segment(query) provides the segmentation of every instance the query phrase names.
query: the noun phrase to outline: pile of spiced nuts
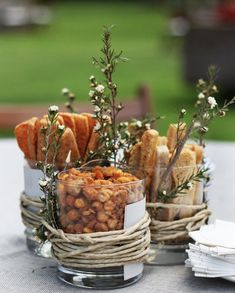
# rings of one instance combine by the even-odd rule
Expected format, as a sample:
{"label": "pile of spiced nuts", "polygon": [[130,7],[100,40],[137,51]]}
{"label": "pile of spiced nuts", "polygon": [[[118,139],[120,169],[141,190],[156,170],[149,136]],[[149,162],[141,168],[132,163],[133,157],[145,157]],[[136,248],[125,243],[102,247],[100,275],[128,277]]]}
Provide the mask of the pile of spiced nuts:
{"label": "pile of spiced nuts", "polygon": [[136,202],[144,198],[144,182],[131,174],[123,171],[114,167],[103,167],[97,166],[89,170],[70,169],[66,172],[62,172],[58,175],[57,188],[57,192],[59,207],[59,220],[61,228],[64,232],[72,234],[83,233],[104,232],[123,229],[124,223],[124,215],[126,205]]}

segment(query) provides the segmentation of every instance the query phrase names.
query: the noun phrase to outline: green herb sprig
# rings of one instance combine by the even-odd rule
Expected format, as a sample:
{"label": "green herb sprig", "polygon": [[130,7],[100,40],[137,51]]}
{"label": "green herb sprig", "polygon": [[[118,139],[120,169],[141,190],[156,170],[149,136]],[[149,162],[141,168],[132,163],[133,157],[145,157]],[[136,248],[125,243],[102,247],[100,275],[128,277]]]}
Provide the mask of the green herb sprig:
{"label": "green herb sprig", "polygon": [[158,192],[158,201],[161,202],[165,203],[169,202],[174,198],[181,195],[185,195],[187,190],[190,190],[193,186],[194,182],[200,182],[204,181],[205,183],[209,180],[208,177],[208,169],[206,168],[199,168],[197,172],[194,175],[194,173],[184,180],[183,181],[183,182],[176,186],[174,189],[167,193],[167,191],[166,190],[162,190]]}
{"label": "green herb sprig", "polygon": [[[57,174],[56,171],[55,161],[60,147],[60,140],[64,132],[64,126],[57,123],[58,113],[59,110],[57,106],[50,106],[48,110],[48,123],[47,127],[43,127],[41,130],[44,135],[45,139],[45,148],[43,149],[45,156],[44,162],[39,162],[38,167],[43,171],[43,178],[39,180],[40,189],[41,189],[44,195],[40,197],[45,207],[41,211],[41,215],[44,220],[50,225],[55,228],[57,228],[57,210],[58,212],[57,203],[55,189],[55,179]],[[43,242],[47,240],[47,231],[44,225],[40,225],[36,232],[36,234],[41,241]],[[51,163],[49,161],[49,153],[53,154]]]}
{"label": "green herb sprig", "polygon": [[118,128],[117,119],[119,112],[123,109],[123,105],[116,100],[118,92],[117,86],[113,79],[113,75],[116,69],[117,65],[120,61],[126,61],[127,59],[122,56],[122,52],[116,53],[111,44],[112,27],[104,27],[103,35],[102,38],[103,46],[101,50],[101,57],[98,59],[93,56],[93,64],[100,69],[105,78],[105,85],[98,83],[94,76],[90,76],[90,85],[91,89],[89,93],[89,96],[94,107],[94,115],[97,121],[96,131],[99,135],[100,139],[100,150],[94,154],[93,153],[91,158],[95,156],[102,157],[111,161],[116,165],[118,160],[118,152],[122,145],[120,133]]}

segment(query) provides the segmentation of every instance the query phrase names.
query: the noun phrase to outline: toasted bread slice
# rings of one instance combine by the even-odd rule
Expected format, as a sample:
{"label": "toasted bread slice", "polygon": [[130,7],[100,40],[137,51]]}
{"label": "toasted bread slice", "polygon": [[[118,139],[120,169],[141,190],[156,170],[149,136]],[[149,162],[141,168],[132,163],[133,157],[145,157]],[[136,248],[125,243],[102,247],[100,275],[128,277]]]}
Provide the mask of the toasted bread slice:
{"label": "toasted bread slice", "polygon": [[27,142],[28,132],[29,124],[29,120],[28,120],[21,123],[16,126],[14,131],[17,141],[19,147],[22,151],[23,152],[26,159],[28,159],[30,158],[30,154],[29,147]]}
{"label": "toasted bread slice", "polygon": [[146,130],[143,135],[141,139],[142,145],[141,143],[140,164],[140,170],[144,172],[145,174],[145,180],[147,196],[147,200],[149,200],[150,194],[150,189],[155,166],[156,162],[156,151],[157,141],[159,134],[156,130],[150,129],[152,130]]}
{"label": "toasted bread slice", "polygon": [[[152,179],[151,190],[152,198],[156,198],[155,194],[156,195],[159,183],[169,163],[170,157],[169,149],[168,149],[166,145],[156,146],[156,162],[154,170],[154,175],[153,173]],[[172,184],[172,180],[170,176],[169,175],[165,182],[163,182],[162,186],[162,190],[169,191],[171,188]]]}
{"label": "toasted bread slice", "polygon": [[204,151],[202,146],[195,144],[187,144],[186,143],[185,148],[187,148],[195,152],[196,156],[196,162],[197,164],[201,164],[203,159]]}
{"label": "toasted bread slice", "polygon": [[165,136],[159,136],[157,141],[157,145],[159,146],[163,145],[167,145],[167,137]]}
{"label": "toasted bread slice", "polygon": [[89,127],[88,118],[85,116],[78,114],[74,114],[73,116],[75,124],[76,139],[78,148],[81,156],[83,158],[86,153],[87,146],[89,141]]}
{"label": "toasted bread slice", "polygon": [[60,147],[58,153],[56,157],[56,164],[60,167],[61,167],[65,166],[65,162],[67,157],[70,151],[70,161],[73,162],[74,162],[80,159],[80,156],[76,141],[75,137],[71,129],[70,128],[66,128],[60,140]]}
{"label": "toasted bread slice", "polygon": [[134,170],[136,170],[136,172],[139,168],[140,164],[141,148],[142,142],[140,142],[136,143],[131,149],[130,152],[130,156],[128,162],[128,166]]}
{"label": "toasted bread slice", "polygon": [[95,119],[93,114],[89,113],[82,113],[81,115],[85,116],[86,118],[87,116],[89,127],[89,137],[92,135],[94,127],[96,126],[97,120]]}
{"label": "toasted bread slice", "polygon": [[37,130],[38,118],[34,117],[30,119],[28,123],[28,134],[27,139],[29,151],[29,159],[35,161],[37,160]]}
{"label": "toasted bread slice", "polygon": [[64,124],[67,127],[71,129],[75,136],[76,133],[75,128],[75,123],[73,118],[73,114],[65,112],[61,112],[59,116],[63,118]]}
{"label": "toasted bread slice", "polygon": [[[65,125],[63,117],[60,115],[60,112],[57,116],[57,122],[61,125]],[[48,115],[44,115],[42,119],[46,119],[47,123],[49,122]]]}
{"label": "toasted bread slice", "polygon": [[178,159],[175,164],[174,169],[173,167],[172,173],[173,179],[176,185],[178,185],[185,181],[188,178],[197,171],[196,164],[196,157],[195,152],[194,152],[187,148],[184,148],[181,153]]}
{"label": "toasted bread slice", "polygon": [[98,148],[99,142],[99,134],[96,132],[94,130],[90,138],[87,148],[87,154],[86,152],[87,156],[88,156],[91,151],[93,152]]}
{"label": "toasted bread slice", "polygon": [[[181,153],[172,171],[172,176],[174,183],[175,187],[182,183],[189,178],[189,177],[197,172],[196,157],[195,152],[192,151],[188,148],[184,148]],[[172,202],[176,203],[189,204],[193,204],[195,195],[195,191],[196,187],[195,182],[191,182],[193,185],[191,189],[189,190],[185,190],[185,194],[179,196],[174,198]]]}
{"label": "toasted bread slice", "polygon": [[197,164],[201,164],[203,160],[203,155],[204,155],[203,151],[203,147],[198,145],[194,144],[194,150],[196,154],[196,162]]}
{"label": "toasted bread slice", "polygon": [[[177,124],[170,124],[168,129],[167,136],[167,145],[170,151],[170,152],[174,151],[175,145],[176,147],[177,139]],[[185,136],[186,125],[187,124],[183,123],[179,126],[178,132],[178,136],[180,140]]]}
{"label": "toasted bread slice", "polygon": [[43,150],[45,147],[45,134],[41,131],[43,127],[47,127],[48,125],[48,119],[49,118],[45,117],[40,120],[39,120],[37,128],[37,160],[40,161],[44,161],[45,159],[45,154]]}

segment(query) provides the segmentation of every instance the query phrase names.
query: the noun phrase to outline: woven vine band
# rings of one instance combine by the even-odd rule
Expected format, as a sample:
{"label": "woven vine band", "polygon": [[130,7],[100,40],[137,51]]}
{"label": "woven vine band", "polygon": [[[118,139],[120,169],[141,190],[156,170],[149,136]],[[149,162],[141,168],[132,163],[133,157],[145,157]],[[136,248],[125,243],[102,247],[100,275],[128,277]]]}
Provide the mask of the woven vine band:
{"label": "woven vine band", "polygon": [[55,229],[48,224],[47,222],[43,221],[42,222],[50,232],[48,236],[50,241],[52,244],[52,248],[53,254],[58,263],[66,267],[73,268],[94,268],[113,267],[120,266],[131,263],[142,262],[144,261],[147,255],[151,237],[149,228],[150,218],[147,212],[146,212],[143,218],[135,225],[129,228],[121,230],[105,232],[99,232],[87,234],[68,234],[59,229]]}
{"label": "woven vine band", "polygon": [[147,208],[152,215],[151,209],[164,208],[173,208],[175,207],[180,208],[184,208],[186,207],[196,211],[193,216],[172,221],[162,221],[156,220],[152,218],[150,226],[151,234],[151,240],[158,241],[158,242],[165,241],[173,241],[179,238],[181,239],[188,238],[188,232],[197,230],[203,225],[204,225],[211,214],[211,211],[208,209],[206,204],[196,205],[187,205],[175,204],[153,203],[147,203]]}
{"label": "woven vine band", "polygon": [[40,210],[43,208],[43,204],[39,198],[31,197],[23,193],[22,192],[20,199],[20,204],[21,214],[22,220],[24,224],[27,228],[33,229],[39,227],[41,223],[42,218],[40,214]]}

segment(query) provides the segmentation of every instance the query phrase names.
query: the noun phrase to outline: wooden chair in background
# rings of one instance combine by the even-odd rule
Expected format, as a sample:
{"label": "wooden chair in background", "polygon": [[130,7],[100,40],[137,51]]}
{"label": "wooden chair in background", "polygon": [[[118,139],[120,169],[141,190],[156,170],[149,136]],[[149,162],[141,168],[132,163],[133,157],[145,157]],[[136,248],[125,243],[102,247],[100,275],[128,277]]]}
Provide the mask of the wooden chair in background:
{"label": "wooden chair in background", "polygon": [[[9,129],[13,129],[17,124],[30,118],[34,116],[41,117],[47,113],[48,105],[41,106],[35,105],[9,105],[5,106],[0,104],[0,130]],[[152,112],[150,91],[146,84],[138,88],[136,96],[132,98],[122,99],[122,102],[125,108],[119,113],[118,120],[126,121],[132,118],[139,118],[143,117],[148,113]],[[88,103],[79,103],[78,108],[80,112],[93,112],[93,106]],[[60,106],[61,111],[65,111],[64,106]]]}

